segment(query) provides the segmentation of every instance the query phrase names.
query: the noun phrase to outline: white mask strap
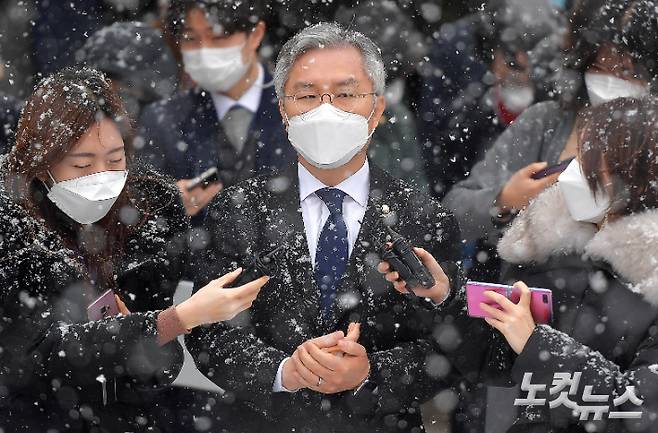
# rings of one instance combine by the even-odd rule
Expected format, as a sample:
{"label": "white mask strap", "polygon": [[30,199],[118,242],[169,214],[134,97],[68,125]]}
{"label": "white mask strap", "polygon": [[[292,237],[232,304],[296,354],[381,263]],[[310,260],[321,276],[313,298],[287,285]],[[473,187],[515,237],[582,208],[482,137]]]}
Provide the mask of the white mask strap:
{"label": "white mask strap", "polygon": [[[369,122],[373,115],[376,108],[376,103],[378,95],[376,93],[373,102],[373,107],[371,112],[367,118],[367,122]],[[370,139],[374,133],[376,129],[376,124],[375,126],[369,134],[368,137],[368,139]]]}
{"label": "white mask strap", "polygon": [[[47,173],[54,185],[57,183],[56,181],[49,170],[47,170]],[[44,180],[42,181],[42,182],[46,188],[49,193],[51,189]]]}
{"label": "white mask strap", "polygon": [[378,95],[374,94],[375,97],[373,101],[373,106],[371,112],[367,118],[367,121],[369,121],[372,117],[376,108],[376,102]]}

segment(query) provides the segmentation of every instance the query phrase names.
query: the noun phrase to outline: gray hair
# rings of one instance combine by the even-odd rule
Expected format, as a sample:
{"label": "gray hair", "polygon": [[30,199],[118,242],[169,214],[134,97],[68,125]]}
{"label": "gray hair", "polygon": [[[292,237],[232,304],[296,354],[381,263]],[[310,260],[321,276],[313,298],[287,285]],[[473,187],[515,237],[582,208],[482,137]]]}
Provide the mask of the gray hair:
{"label": "gray hair", "polygon": [[357,48],[362,54],[366,73],[372,81],[375,93],[379,95],[384,94],[386,74],[380,50],[371,39],[356,31],[345,29],[336,23],[320,23],[307,27],[300,31],[284,44],[277,58],[274,74],[274,83],[277,96],[280,100],[284,95],[284,87],[287,81],[290,70],[297,59],[310,50],[321,48],[331,48],[351,46]]}

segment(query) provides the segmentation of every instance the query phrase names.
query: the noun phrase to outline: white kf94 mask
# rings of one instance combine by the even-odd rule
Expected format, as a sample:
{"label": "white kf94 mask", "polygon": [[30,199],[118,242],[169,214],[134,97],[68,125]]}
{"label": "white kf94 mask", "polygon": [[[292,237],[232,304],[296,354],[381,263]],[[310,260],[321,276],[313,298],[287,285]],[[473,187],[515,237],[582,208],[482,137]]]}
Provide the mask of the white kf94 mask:
{"label": "white kf94 mask", "polygon": [[181,51],[185,70],[190,76],[201,88],[211,92],[225,92],[231,89],[246,73],[251,63],[244,63],[242,59],[242,50],[245,45],[241,45],[224,48],[204,48]]}
{"label": "white kf94 mask", "polygon": [[624,97],[630,97],[639,98],[648,95],[649,91],[648,87],[640,84],[619,78],[609,74],[595,73],[585,73],[585,83],[590,101],[593,106],[599,105],[617,98]]}
{"label": "white kf94 mask", "polygon": [[330,169],[342,166],[351,160],[366,144],[374,130],[369,133],[368,121],[374,112],[374,107],[369,117],[343,111],[328,103],[322,103],[320,106],[306,113],[288,119],[288,138],[295,150],[314,166],[321,169]]}
{"label": "white kf94 mask", "polygon": [[558,178],[558,185],[562,193],[566,205],[573,219],[577,221],[595,223],[600,223],[604,218],[610,206],[610,200],[606,193],[599,193],[595,196],[590,189],[587,180],[582,171],[579,161],[574,159],[560,175]]}
{"label": "white kf94 mask", "polygon": [[125,169],[120,171],[105,171],[61,182],[56,182],[50,173],[48,173],[54,184],[49,190],[47,196],[61,211],[80,224],[92,224],[106,216],[120,195],[125,185],[128,173]]}

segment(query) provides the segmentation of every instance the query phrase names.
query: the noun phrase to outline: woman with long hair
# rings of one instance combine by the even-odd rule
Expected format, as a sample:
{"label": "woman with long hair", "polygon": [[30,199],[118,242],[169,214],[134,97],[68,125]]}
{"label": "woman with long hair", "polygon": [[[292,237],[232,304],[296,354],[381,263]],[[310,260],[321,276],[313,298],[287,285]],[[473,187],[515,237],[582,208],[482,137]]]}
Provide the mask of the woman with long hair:
{"label": "woman with long hair", "polygon": [[501,258],[514,265],[507,275],[509,281],[522,280],[530,286],[553,289],[553,319],[549,325],[536,325],[530,312],[530,296],[526,284],[517,284],[522,293],[520,302],[516,304],[492,292],[488,294],[503,310],[482,304],[482,308],[492,315],[486,321],[500,331],[513,351],[512,380],[521,386],[520,398],[527,399],[531,383],[540,386],[535,402],[520,408],[513,431],[594,432],[611,431],[655,432],[658,409],[658,250],[656,244],[658,233],[658,103],[654,98],[620,98],[586,110],[579,128],[577,159],[560,176],[556,185],[543,192],[518,216],[499,244]]}
{"label": "woman with long hair", "polygon": [[0,160],[0,393],[0,431],[166,431],[167,409],[159,406],[157,390],[171,383],[182,365],[182,351],[175,338],[200,325],[229,319],[251,305],[266,277],[232,290],[221,290],[239,274],[239,269],[214,281],[174,308],[173,294],[188,256],[187,233],[190,227],[174,183],[133,160],[130,148],[131,125],[125,110],[110,82],[99,72],[89,69],[66,69],[40,82],[23,111],[12,151]]}

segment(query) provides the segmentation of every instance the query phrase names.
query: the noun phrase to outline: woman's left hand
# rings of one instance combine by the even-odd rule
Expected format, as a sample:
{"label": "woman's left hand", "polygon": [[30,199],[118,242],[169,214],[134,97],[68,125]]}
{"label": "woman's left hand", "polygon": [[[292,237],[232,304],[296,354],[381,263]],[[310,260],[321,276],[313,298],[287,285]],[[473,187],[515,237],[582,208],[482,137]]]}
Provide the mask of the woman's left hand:
{"label": "woman's left hand", "polygon": [[531,313],[530,306],[531,294],[529,289],[525,283],[520,281],[514,284],[514,287],[520,290],[521,294],[518,304],[514,303],[506,297],[498,293],[491,291],[485,291],[484,295],[502,307],[502,310],[481,302],[479,306],[493,317],[485,317],[486,322],[501,332],[514,351],[518,354],[520,354],[536,326]]}

